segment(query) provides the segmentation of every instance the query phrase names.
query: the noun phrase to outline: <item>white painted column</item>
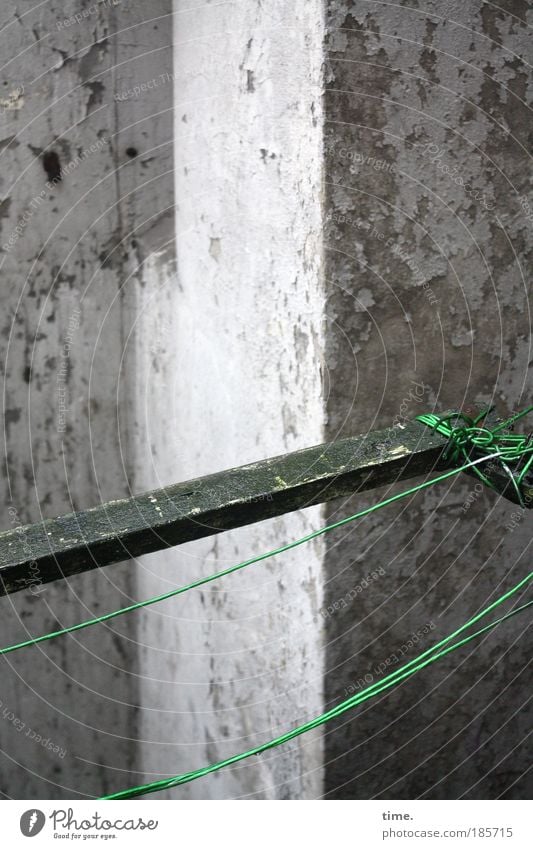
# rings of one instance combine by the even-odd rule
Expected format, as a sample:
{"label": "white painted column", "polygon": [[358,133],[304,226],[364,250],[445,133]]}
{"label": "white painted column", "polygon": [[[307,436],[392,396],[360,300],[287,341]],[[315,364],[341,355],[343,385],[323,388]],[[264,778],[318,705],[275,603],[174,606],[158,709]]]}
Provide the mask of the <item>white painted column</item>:
{"label": "white painted column", "polygon": [[[137,358],[130,333],[143,293],[155,290],[173,252],[171,0],[154,0],[150,5],[119,3],[15,5],[3,14],[0,42],[2,53],[2,95],[0,99],[1,202],[0,207],[1,326],[0,339],[4,420],[0,506],[0,528],[7,529],[131,493],[133,457],[143,451],[134,419],[132,398]],[[0,792],[15,798],[68,798],[112,792],[137,765],[136,723],[140,696],[134,617],[119,620],[0,658]],[[5,646],[119,608],[135,596],[136,565],[125,563],[0,599],[0,646]]]}
{"label": "white painted column", "polygon": [[[175,1],[175,170],[178,279],[145,311],[154,333],[144,335],[145,352],[139,366],[139,418],[146,412],[153,462],[144,484],[166,484],[308,446],[322,441],[324,420],[322,396],[323,302],[321,220],[322,138],[320,90],[323,28],[321,2],[199,4]],[[179,773],[216,761],[265,741],[316,715],[322,708],[323,670],[320,621],[322,541],[318,541],[145,612],[141,626],[141,756],[146,776]],[[307,533],[321,523],[321,507],[310,509],[145,558],[140,591],[144,596],[193,580]],[[169,793],[173,798],[316,798],[322,790],[321,734],[307,735],[282,748]],[[157,347],[155,373],[151,345]]]}

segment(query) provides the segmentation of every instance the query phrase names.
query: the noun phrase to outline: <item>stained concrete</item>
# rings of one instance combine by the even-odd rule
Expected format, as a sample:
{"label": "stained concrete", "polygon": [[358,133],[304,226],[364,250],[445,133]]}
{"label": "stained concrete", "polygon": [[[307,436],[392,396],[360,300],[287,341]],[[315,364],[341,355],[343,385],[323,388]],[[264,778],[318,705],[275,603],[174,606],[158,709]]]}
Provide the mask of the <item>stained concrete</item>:
{"label": "stained concrete", "polygon": [[[322,441],[324,420],[321,390],[323,308],[320,200],[322,171],[321,64],[322,7],[315,3],[214,7],[177,3],[174,18],[175,67],[170,62],[171,25],[167,3],[150,4],[150,21],[143,7],[102,4],[77,21],[79,10],[51,5],[32,21],[9,26],[32,59],[30,78],[14,68],[6,101],[5,164],[19,178],[3,184],[3,269],[15,282],[5,299],[7,462],[9,481],[4,500],[25,521]],[[46,754],[14,733],[9,720],[0,730],[5,762],[1,785],[14,797],[97,795],[157,775],[192,768],[270,737],[321,711],[323,680],[320,620],[322,543],[262,567],[235,583],[179,600],[45,648],[42,671],[35,672],[35,653],[4,659],[6,687],[22,722],[65,746],[66,755]],[[287,518],[107,570],[4,603],[17,609],[3,622],[2,643],[12,642],[28,628],[34,634],[120,606],[126,597],[144,597],[308,531],[320,522],[320,507]],[[171,794],[184,797],[300,798],[319,795],[322,785],[322,740],[318,733],[249,765]],[[30,217],[23,214],[46,180],[58,177]],[[70,168],[80,149],[100,140],[97,150]],[[180,275],[175,274],[175,237]]]}
{"label": "stained concrete", "polygon": [[[326,124],[325,274],[328,296],[327,366],[331,391],[327,401],[329,438],[362,431],[427,410],[462,407],[466,402],[495,402],[501,414],[522,408],[530,401],[530,323],[528,305],[532,236],[524,202],[529,198],[531,70],[528,64],[531,18],[525,3],[404,3],[328,2],[327,7],[327,89],[324,108]],[[326,620],[326,704],[350,694],[377,676],[462,623],[485,602],[518,581],[528,567],[529,519],[510,523],[514,507],[462,479],[365,519],[357,528],[332,538],[325,562],[327,603],[346,597],[364,573],[379,566],[387,573]],[[450,658],[339,725],[325,736],[326,798],[526,798],[531,792],[526,736],[531,726],[527,681],[528,645],[522,634],[528,622],[514,621],[485,639],[481,646]],[[330,521],[380,498],[378,492],[327,509]]]}
{"label": "stained concrete", "polygon": [[[2,36],[8,56],[0,99],[3,347],[5,437],[4,528],[106,499],[400,421],[423,410],[496,400],[501,413],[525,405],[530,355],[527,276],[533,203],[528,176],[530,76],[525,3],[471,3],[261,2],[214,4],[175,1],[172,36],[168,1],[149,4],[87,4],[57,5],[4,13]],[[93,795],[203,765],[270,738],[353,693],[454,627],[527,568],[528,519],[465,479],[373,516],[348,530],[130,619],[2,661],[0,785],[5,796],[36,798]],[[455,656],[330,729],[168,794],[173,798],[525,798],[529,793],[524,737],[529,730],[524,625],[515,619],[471,651]],[[2,602],[1,643],[118,607],[126,597],[146,597],[284,542],[379,499],[377,491],[125,564]]]}
{"label": "stained concrete", "polygon": [[[8,528],[129,493],[134,484],[134,458],[137,446],[132,389],[136,356],[128,339],[143,290],[157,286],[173,252],[172,119],[172,58],[168,2],[151,2],[148,16],[142,4],[52,2],[34,8],[5,6],[2,13],[1,192],[2,328],[0,332],[5,425],[1,525]],[[115,787],[125,771],[136,767],[137,713],[141,699],[133,619],[1,658],[0,789],[4,795],[16,798],[71,797],[100,794]],[[129,563],[40,589],[38,575],[31,591],[1,601],[0,640],[2,646],[118,607],[135,594],[135,570]],[[132,87],[167,73],[157,89],[127,96]]]}
{"label": "stained concrete", "polygon": [[[158,370],[144,373],[146,419],[158,450],[154,457],[150,482],[166,483],[230,467],[321,442],[324,422],[321,388],[324,301],[321,283],[321,206],[322,152],[320,3],[232,4],[216,6],[178,2],[175,7],[175,165],[178,290],[161,306],[151,305],[155,328],[165,313],[169,320],[155,344],[161,347]],[[323,677],[320,616],[322,543],[315,543],[188,594],[144,616],[140,659],[144,709],[141,717],[142,761],[146,774],[159,775],[187,771],[247,749],[309,719],[321,710]],[[319,733],[226,771],[170,791],[171,798],[314,798],[322,789],[322,747]],[[147,592],[157,592],[223,568],[306,533],[320,523],[321,508],[313,508],[145,559],[142,582]]]}

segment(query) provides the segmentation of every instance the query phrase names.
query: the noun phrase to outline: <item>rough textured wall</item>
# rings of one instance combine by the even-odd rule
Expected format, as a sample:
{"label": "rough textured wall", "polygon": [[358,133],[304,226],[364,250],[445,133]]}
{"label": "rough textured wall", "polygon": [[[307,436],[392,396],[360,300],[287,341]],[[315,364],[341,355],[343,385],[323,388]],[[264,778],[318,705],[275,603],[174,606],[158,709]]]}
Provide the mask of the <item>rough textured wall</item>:
{"label": "rough textured wall", "polygon": [[[331,438],[389,424],[435,406],[440,410],[476,401],[496,403],[501,414],[527,405],[530,357],[529,270],[531,263],[533,201],[529,176],[532,78],[527,56],[532,23],[527,3],[437,2],[390,3],[329,1],[327,38],[325,263],[328,299],[328,431]],[[515,507],[478,488],[466,477],[374,515],[329,543],[325,621],[328,636],[326,702],[346,696],[460,624],[483,603],[519,580],[529,565],[530,518],[512,518]],[[525,737],[531,726],[526,673],[529,645],[522,638],[524,623],[517,620],[483,640],[482,645],[429,670],[326,735],[326,789],[329,797],[521,798],[531,793]],[[329,509],[330,520],[378,499],[379,491]],[[360,579],[379,567],[385,572],[362,588]]]}
{"label": "rough textured wall", "polygon": [[[321,2],[175,3],[175,99],[172,95],[169,3],[111,2],[5,8],[0,33],[4,45],[0,103],[2,327],[5,432],[4,527],[318,442],[323,438],[324,405],[330,439],[396,421],[426,409],[494,399],[502,412],[523,406],[530,354],[527,275],[533,210],[527,167],[529,162],[526,4],[327,2],[327,96],[322,102],[323,12]],[[240,751],[318,713],[326,703],[345,697],[461,622],[495,591],[524,574],[529,536],[523,516],[466,481],[457,481],[328,540],[260,565],[219,585],[90,633],[2,659],[0,788],[7,797],[98,795],[151,774],[173,774]],[[325,734],[326,797],[526,797],[524,737],[531,725],[523,671],[527,657],[519,619],[486,639],[478,652],[456,656]],[[44,589],[1,601],[1,644],[118,606],[126,596],[143,597],[229,564],[318,526],[325,512],[314,509]],[[307,736],[276,752],[171,793],[176,798],[302,798],[322,794],[322,738]],[[173,197],[171,105],[175,106],[178,278],[173,273]],[[328,518],[340,517],[380,496],[374,492],[327,509]]]}
{"label": "rough textured wall", "polygon": [[[179,290],[175,300],[177,330],[162,336],[166,362],[175,360],[180,366],[169,372],[167,397],[161,407],[168,448],[154,460],[154,474],[162,483],[215,471],[322,441],[321,367],[323,296],[320,284],[321,254],[321,3],[315,2],[196,4],[178,2],[175,7],[175,97],[177,246]],[[185,595],[145,617],[147,650],[140,655],[143,678],[143,761],[147,773],[172,774],[200,766],[253,746],[314,715],[322,706],[322,659],[319,621],[321,544],[317,544],[254,567],[208,588]],[[294,798],[318,796],[321,789],[321,744],[319,736],[303,738],[284,748],[171,792],[174,798]],[[320,509],[313,509],[213,538],[145,560],[146,588],[155,591],[225,567],[302,534],[320,523]]]}
{"label": "rough textured wall", "polygon": [[[168,3],[108,3],[77,2],[3,6],[0,34],[3,60],[0,83],[1,235],[1,352],[5,422],[1,525],[5,529],[129,493],[135,457],[144,452],[133,416],[136,355],[129,340],[141,293],[160,283],[173,237],[171,28]],[[135,767],[135,724],[139,693],[132,619],[1,658],[0,789],[4,795],[19,798],[69,797],[102,793],[123,783],[123,770]],[[134,566],[127,564],[40,588],[38,574],[32,590],[1,601],[0,643],[4,645],[119,607],[134,594]]]}

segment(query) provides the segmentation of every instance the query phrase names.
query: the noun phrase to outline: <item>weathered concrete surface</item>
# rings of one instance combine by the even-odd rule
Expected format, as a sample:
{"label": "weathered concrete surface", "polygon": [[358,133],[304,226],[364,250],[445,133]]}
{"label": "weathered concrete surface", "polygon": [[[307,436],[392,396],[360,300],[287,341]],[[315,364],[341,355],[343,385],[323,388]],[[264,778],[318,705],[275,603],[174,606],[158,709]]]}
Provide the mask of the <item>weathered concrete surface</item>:
{"label": "weathered concrete surface", "polygon": [[[153,303],[154,328],[167,317],[156,343],[163,349],[156,371],[141,372],[153,440],[158,446],[150,479],[163,484],[241,464],[320,442],[323,430],[321,383],[323,293],[319,283],[321,267],[321,221],[320,217],[322,116],[320,112],[321,6],[319,2],[175,4],[175,101],[178,292],[160,309]],[[143,679],[142,756],[145,774],[171,774],[194,768],[255,745],[310,717],[321,709],[323,668],[318,609],[321,603],[321,542],[257,566],[206,590],[194,592],[146,614],[141,665]],[[173,798],[313,798],[321,793],[321,744],[319,734],[172,792]],[[320,523],[320,507],[312,509],[145,559],[144,588],[152,593],[216,570],[303,534]],[[164,394],[156,387],[163,374],[168,385]]]}
{"label": "weathered concrete surface", "polygon": [[[465,400],[497,403],[502,413],[525,406],[531,396],[529,294],[532,236],[530,165],[531,70],[528,62],[532,19],[525,3],[435,2],[396,4],[357,2],[328,2],[326,125],[326,205],[325,272],[328,296],[327,372],[331,391],[327,400],[329,438],[360,432],[427,409],[463,406]],[[512,520],[516,508],[462,480],[370,518],[332,541],[326,557],[327,603],[338,608],[324,618],[328,636],[326,704],[358,690],[380,665],[390,668],[462,622],[494,593],[517,582],[529,565],[526,549],[531,538],[529,516]],[[525,798],[531,793],[525,737],[531,726],[525,666],[531,651],[521,637],[525,624],[518,619],[488,638],[474,654],[468,651],[433,668],[326,735],[326,787],[328,798],[457,798]],[[342,605],[360,579],[380,566],[386,573]],[[356,504],[345,501],[327,512],[330,520],[353,511]],[[437,626],[416,637],[403,653],[401,647],[429,622]],[[379,492],[356,499],[358,508],[377,499]]]}
{"label": "weathered concrete surface", "polygon": [[[100,4],[78,22],[79,3],[3,12],[5,69],[0,100],[1,177],[2,349],[5,427],[4,527],[331,439],[382,426],[429,408],[496,399],[502,411],[524,405],[529,356],[528,277],[533,205],[528,178],[530,72],[527,57],[526,4],[438,3],[398,5],[357,2],[174,3],[175,94],[172,100],[170,3]],[[270,738],[351,693],[461,622],[493,592],[519,578],[527,564],[528,518],[464,480],[367,519],[358,527],[245,572],[215,587],[148,610],[138,617],[2,661],[0,790],[16,798],[95,794],[205,764]],[[518,619],[486,640],[479,652],[452,658],[324,735],[302,737],[291,746],[170,793],[175,798],[314,798],[323,794],[323,762],[327,797],[527,797],[525,734],[529,731],[522,622]],[[38,592],[2,602],[1,644],[117,606],[129,596],[144,597],[232,563],[319,526],[325,511],[315,508]],[[174,275],[172,136],[175,140],[178,269]],[[330,520],[376,500],[375,492],[327,511]],[[322,101],[324,48],[328,93]],[[60,751],[44,750],[37,733]],[[59,168],[62,180],[47,188]]]}
{"label": "weathered concrete surface", "polygon": [[[165,244],[173,245],[172,133],[171,126],[172,78],[166,76],[150,95],[129,93],[133,86],[171,72],[169,3],[157,0],[148,12],[142,3],[50,3],[33,8],[4,5],[0,33],[3,61],[0,103],[2,324],[1,334],[5,428],[1,526],[7,528],[129,493],[136,435],[128,374],[134,376],[135,360],[128,340],[141,289],[156,286],[165,266]],[[0,789],[4,795],[17,798],[69,797],[106,792],[136,762],[135,732],[139,690],[132,618],[101,628],[1,659]],[[33,591],[1,602],[0,644],[5,644],[117,607],[134,594],[134,572],[131,563],[40,590],[37,575]],[[35,735],[61,749],[55,752],[44,748]]]}

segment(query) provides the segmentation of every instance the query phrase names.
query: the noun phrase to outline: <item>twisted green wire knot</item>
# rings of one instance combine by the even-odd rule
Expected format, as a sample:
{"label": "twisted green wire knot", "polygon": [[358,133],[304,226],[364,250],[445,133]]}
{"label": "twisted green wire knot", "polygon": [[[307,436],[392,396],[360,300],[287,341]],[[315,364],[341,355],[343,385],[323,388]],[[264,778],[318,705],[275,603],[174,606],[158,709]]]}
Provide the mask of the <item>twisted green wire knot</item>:
{"label": "twisted green wire knot", "polygon": [[[525,508],[527,499],[524,495],[523,486],[525,478],[533,463],[533,434],[516,434],[511,432],[515,422],[533,410],[533,405],[490,428],[484,421],[493,408],[485,410],[473,418],[463,412],[453,412],[443,416],[428,413],[416,417],[417,420],[430,427],[448,439],[448,444],[444,453],[444,458],[455,464],[470,460],[472,452],[479,457],[485,456],[495,464],[500,466],[508,477],[516,493],[520,505]],[[496,491],[495,486],[478,465],[471,468],[484,484]]]}

